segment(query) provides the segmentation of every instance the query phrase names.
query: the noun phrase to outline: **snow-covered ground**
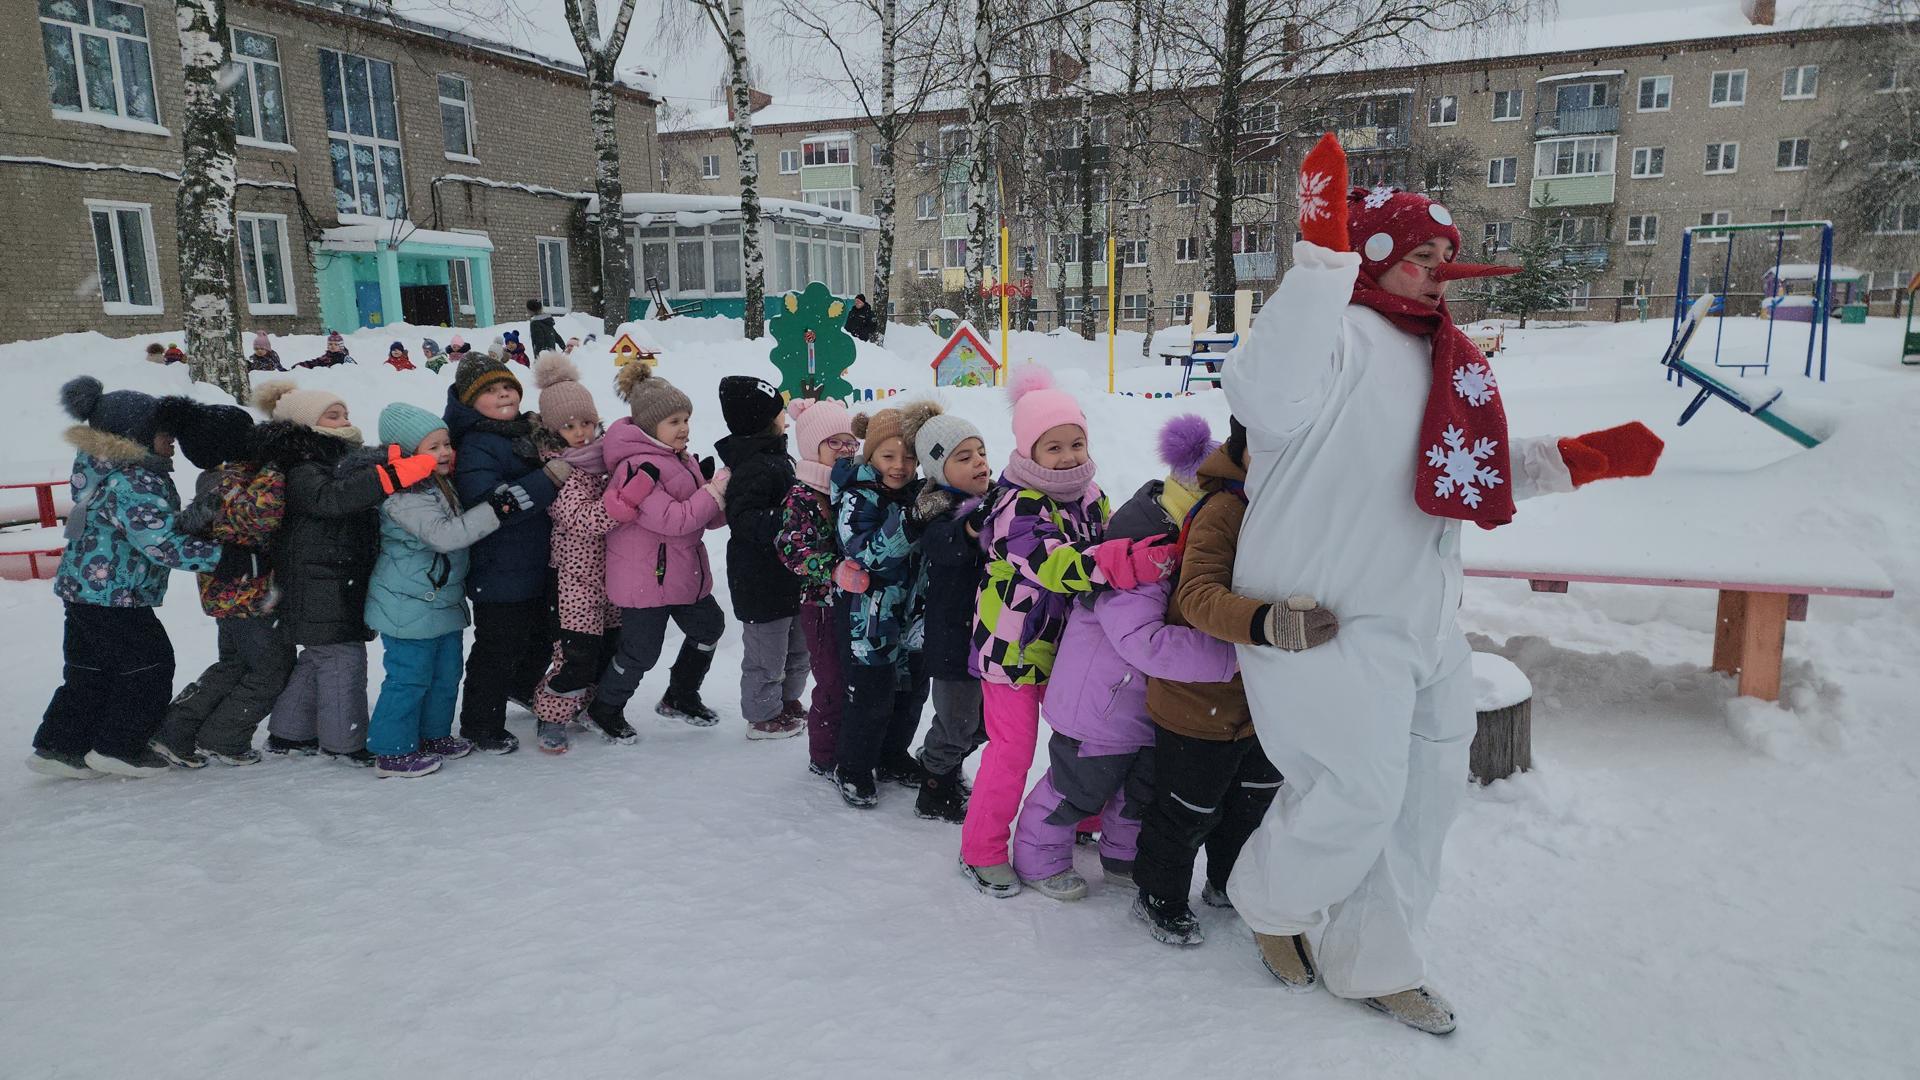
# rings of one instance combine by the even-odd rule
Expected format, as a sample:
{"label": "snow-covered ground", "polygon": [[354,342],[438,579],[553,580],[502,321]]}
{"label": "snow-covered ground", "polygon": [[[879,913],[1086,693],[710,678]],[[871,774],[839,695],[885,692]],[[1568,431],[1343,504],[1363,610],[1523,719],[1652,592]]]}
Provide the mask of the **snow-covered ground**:
{"label": "snow-covered ground", "polygon": [[[1809,621],[1788,627],[1785,707],[1732,699],[1730,680],[1706,672],[1715,607],[1710,591],[1575,586],[1569,595],[1533,595],[1522,582],[1470,582],[1463,619],[1481,647],[1511,657],[1533,681],[1536,772],[1475,792],[1453,833],[1429,948],[1431,978],[1461,1010],[1461,1031],[1439,1041],[1322,994],[1294,997],[1277,989],[1233,915],[1200,908],[1208,944],[1181,952],[1151,941],[1089,862],[1094,894],[1082,904],[980,898],[954,874],[958,829],[913,818],[911,793],[890,788],[877,812],[852,812],[806,770],[801,742],[747,743],[737,709],[738,637],[729,634],[707,688],[724,721],[703,731],[633,710],[644,741],[628,748],[582,739],[566,757],[468,758],[417,784],[302,759],[127,782],[59,783],[0,767],[0,1074],[9,1077],[244,1077],[1011,1076],[1912,1077],[1920,1066],[1920,861],[1914,659],[1920,648],[1920,369],[1900,368],[1898,323],[1835,326],[1831,382],[1804,383],[1792,358],[1774,368],[1790,396],[1840,417],[1837,436],[1809,452],[1717,403],[1676,429],[1685,396],[1660,380],[1664,324],[1510,330],[1497,366],[1515,432],[1574,433],[1638,417],[1670,440],[1661,476],[1607,493],[1621,537],[1655,512],[1667,528],[1691,512],[1672,484],[1701,493],[1698,513],[1725,514],[1713,493],[1737,489],[1763,500],[1743,535],[1768,550],[1840,541],[1884,571],[1899,593],[1892,601],[1813,599]],[[115,386],[181,391],[185,372],[144,364],[139,342],[80,335],[1,347],[0,473],[66,457],[54,388],[84,370]],[[1017,334],[1013,354],[1054,365],[1085,400],[1103,483],[1119,496],[1156,473],[1151,434],[1161,419],[1188,409],[1226,426],[1218,392],[1173,401],[1104,395],[1105,343]],[[19,758],[60,675],[59,606],[44,583],[0,582],[0,742]],[[643,328],[667,352],[660,372],[692,395],[698,446],[721,434],[714,385],[727,372],[770,373],[762,344],[739,341],[737,323],[680,321]],[[438,408],[448,377],[380,366],[387,341],[421,332],[392,328],[351,338],[360,367],[296,375],[341,390],[363,428],[394,398]],[[862,345],[855,385],[920,388],[937,341],[928,330],[899,328],[891,352]],[[182,577],[164,607],[182,684],[213,657],[213,632]],[[945,395],[985,430],[999,463],[1011,429],[996,390]],[[1178,384],[1131,336],[1121,341],[1121,389],[1160,392]],[[591,354],[585,366],[611,418],[611,361]],[[276,342],[289,362],[320,352],[315,336]],[[1737,562],[1743,534],[1718,530],[1712,545]],[[1553,557],[1553,531],[1537,530],[1532,557]]]}

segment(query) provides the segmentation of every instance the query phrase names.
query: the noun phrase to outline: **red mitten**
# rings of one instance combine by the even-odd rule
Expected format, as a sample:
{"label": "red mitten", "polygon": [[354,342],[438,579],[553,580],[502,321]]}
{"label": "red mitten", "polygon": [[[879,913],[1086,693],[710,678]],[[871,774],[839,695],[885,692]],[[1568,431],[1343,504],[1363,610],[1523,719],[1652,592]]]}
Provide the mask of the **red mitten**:
{"label": "red mitten", "polygon": [[835,568],[834,579],[837,586],[844,592],[851,594],[863,594],[870,587],[870,574],[853,559],[845,559]]}
{"label": "red mitten", "polygon": [[1130,552],[1132,541],[1122,538],[1102,542],[1092,549],[1093,560],[1097,569],[1111,588],[1122,590],[1132,590],[1138,583]]}
{"label": "red mitten", "polygon": [[1558,441],[1558,446],[1576,488],[1596,480],[1651,475],[1663,450],[1664,442],[1642,423],[1638,421]]}
{"label": "red mitten", "polygon": [[1335,134],[1329,132],[1324,134],[1304,159],[1297,182],[1298,222],[1304,240],[1334,251],[1349,251],[1347,203],[1348,171],[1344,150]]}
{"label": "red mitten", "polygon": [[1139,584],[1146,584],[1162,580],[1178,565],[1179,547],[1174,543],[1154,543],[1140,541],[1134,543],[1129,552],[1129,557],[1136,580]]}

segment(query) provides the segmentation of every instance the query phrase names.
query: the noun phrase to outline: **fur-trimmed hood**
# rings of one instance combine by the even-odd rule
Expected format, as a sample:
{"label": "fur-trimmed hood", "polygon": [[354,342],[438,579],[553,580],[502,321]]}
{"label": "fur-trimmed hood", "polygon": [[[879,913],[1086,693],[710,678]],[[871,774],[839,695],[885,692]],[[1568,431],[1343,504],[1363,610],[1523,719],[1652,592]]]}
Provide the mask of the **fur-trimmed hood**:
{"label": "fur-trimmed hood", "polygon": [[172,463],[131,439],[106,432],[83,423],[71,426],[64,432],[64,438],[79,451],[113,467],[135,464],[170,471]]}
{"label": "fur-trimmed hood", "polygon": [[957,510],[961,517],[970,513],[982,503],[982,497],[972,496],[940,484],[928,482],[923,484],[913,506],[911,517],[916,525],[924,526],[940,519]]}
{"label": "fur-trimmed hood", "polygon": [[276,420],[259,425],[255,436],[257,456],[261,462],[277,466],[284,471],[296,465],[310,462],[326,465],[336,465],[358,448],[343,440],[292,421]]}

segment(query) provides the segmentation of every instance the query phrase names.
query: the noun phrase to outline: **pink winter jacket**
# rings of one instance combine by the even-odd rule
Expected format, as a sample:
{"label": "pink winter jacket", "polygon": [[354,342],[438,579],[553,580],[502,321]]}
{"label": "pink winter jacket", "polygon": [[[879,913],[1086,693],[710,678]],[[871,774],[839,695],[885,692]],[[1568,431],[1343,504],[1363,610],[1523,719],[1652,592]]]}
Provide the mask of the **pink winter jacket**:
{"label": "pink winter jacket", "polygon": [[635,511],[620,500],[604,500],[609,476],[575,468],[549,508],[552,523],[550,565],[556,571],[559,624],[562,630],[597,635],[603,634],[610,625],[618,626],[618,607],[609,603],[606,590],[606,535],[619,525],[634,519]]}
{"label": "pink winter jacket", "polygon": [[610,476],[604,499],[610,514],[617,518],[633,507],[632,520],[617,526],[606,538],[606,597],[621,608],[650,608],[690,604],[710,594],[713,580],[702,534],[724,523],[724,508],[712,495],[695,459],[686,454],[672,451],[641,430],[627,417],[610,426],[602,442]]}

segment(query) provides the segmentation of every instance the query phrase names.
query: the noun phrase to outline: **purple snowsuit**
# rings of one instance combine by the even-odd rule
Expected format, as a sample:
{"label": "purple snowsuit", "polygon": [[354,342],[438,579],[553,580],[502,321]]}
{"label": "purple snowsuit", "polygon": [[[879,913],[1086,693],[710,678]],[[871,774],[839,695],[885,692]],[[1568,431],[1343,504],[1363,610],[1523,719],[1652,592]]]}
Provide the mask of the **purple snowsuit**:
{"label": "purple snowsuit", "polygon": [[1013,843],[1013,866],[1022,879],[1037,880],[1071,869],[1075,825],[1096,812],[1100,817],[1102,864],[1128,872],[1135,857],[1141,816],[1151,799],[1151,755],[1141,752],[1155,744],[1154,728],[1146,709],[1146,677],[1175,678],[1185,682],[1229,682],[1237,670],[1234,647],[1191,628],[1165,625],[1170,583],[1154,582],[1131,590],[1102,592],[1092,604],[1076,603],[1062,635],[1041,714],[1055,733],[1049,745],[1050,769],[1025,799]]}

